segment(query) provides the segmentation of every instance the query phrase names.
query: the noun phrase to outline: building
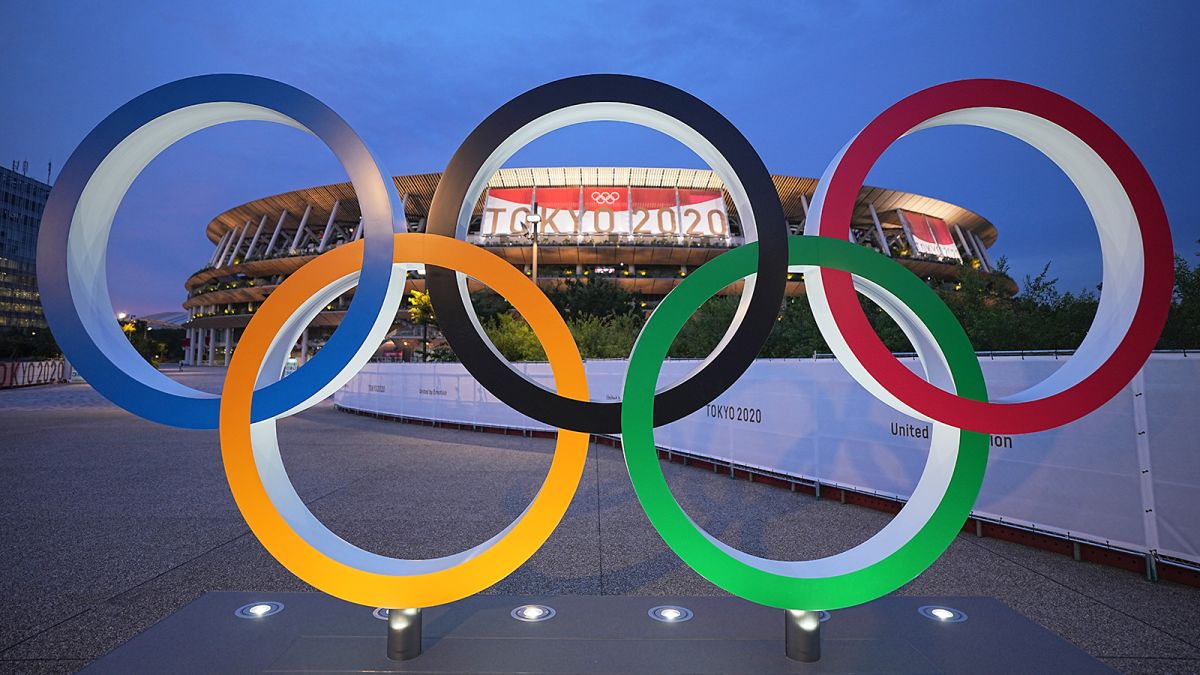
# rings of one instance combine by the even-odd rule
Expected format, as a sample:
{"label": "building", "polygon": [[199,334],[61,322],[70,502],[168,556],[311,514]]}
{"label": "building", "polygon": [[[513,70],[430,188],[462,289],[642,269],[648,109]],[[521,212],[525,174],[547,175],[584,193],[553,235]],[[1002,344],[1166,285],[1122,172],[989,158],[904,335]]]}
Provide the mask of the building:
{"label": "building", "polygon": [[166,311],[143,316],[133,317],[137,320],[145,322],[149,328],[156,330],[180,330],[183,324],[187,322],[190,318],[189,313],[182,311]]}
{"label": "building", "polygon": [[46,327],[46,322],[41,308],[36,277],[36,258],[38,233],[42,214],[52,186],[15,171],[15,164],[13,169],[0,168],[0,329]]}
{"label": "building", "polygon": [[[467,239],[501,256],[547,287],[573,280],[603,278],[642,295],[649,309],[694,268],[743,241],[737,213],[719,178],[710,170],[587,167],[503,169],[496,173],[476,207]],[[188,362],[218,365],[265,296],[291,273],[320,253],[361,237],[360,212],[350,183],[339,183],[266,197],[229,209],[207,224],[207,236],[215,245],[207,265],[187,278]],[[998,239],[994,225],[966,208],[928,197],[874,187],[863,187],[854,213],[851,231],[856,242],[883,252],[933,283],[954,281],[961,265],[969,265],[988,275],[995,270],[987,249]],[[422,231],[440,173],[394,177],[396,189],[403,196],[409,231]],[[817,179],[773,176],[791,232],[801,232]],[[344,295],[321,312],[301,338],[300,361],[340,322],[349,300]],[[802,275],[789,276],[787,293],[794,296],[804,292]],[[420,275],[407,281],[406,291],[425,288]],[[530,235],[534,205],[538,214],[536,247]],[[396,336],[400,340],[417,340],[416,329]],[[1002,283],[1015,293],[1015,284],[1003,277]],[[740,293],[740,284],[724,292]]]}

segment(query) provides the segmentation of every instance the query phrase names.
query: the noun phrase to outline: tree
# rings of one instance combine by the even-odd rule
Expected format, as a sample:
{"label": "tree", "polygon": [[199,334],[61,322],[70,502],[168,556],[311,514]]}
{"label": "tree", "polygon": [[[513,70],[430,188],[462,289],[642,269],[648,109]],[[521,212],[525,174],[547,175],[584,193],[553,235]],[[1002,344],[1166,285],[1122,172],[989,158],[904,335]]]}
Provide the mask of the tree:
{"label": "tree", "polygon": [[727,330],[736,311],[738,300],[737,296],[716,296],[706,301],[684,324],[668,351],[669,358],[704,358],[713,350]]}
{"label": "tree", "polygon": [[[939,290],[938,294],[959,321],[976,350],[991,350],[1012,348],[1004,342],[1021,333],[1012,310],[1013,301],[1002,281],[969,267],[959,268],[953,285]],[[911,351],[911,346],[906,346],[905,351]],[[1044,279],[1046,271],[1039,277]]]}
{"label": "tree", "polygon": [[500,314],[510,312],[513,308],[503,297],[489,289],[474,291],[470,295],[471,302],[477,316],[482,323]]}
{"label": "tree", "polygon": [[137,352],[151,365],[156,367],[165,359],[168,344],[164,341],[152,337],[148,324],[142,320],[130,318],[126,320],[122,320],[120,324],[123,333]]}
{"label": "tree", "polygon": [[428,352],[426,360],[433,362],[457,362],[458,360],[456,355],[448,345],[439,345]]}
{"label": "tree", "polygon": [[[781,306],[772,330],[760,353],[763,358],[787,358],[810,357],[817,353],[827,353],[829,349],[817,328],[807,296],[788,297]],[[728,331],[740,301],[740,296],[715,296],[705,302],[685,324],[668,352],[671,358],[705,358],[714,350]],[[872,307],[866,307],[870,317]]]}
{"label": "tree", "polygon": [[545,361],[546,357],[543,348],[529,325],[524,321],[506,313],[500,313],[483,324],[487,336],[503,357],[509,361]]}
{"label": "tree", "polygon": [[588,281],[570,280],[548,293],[550,299],[563,315],[569,319],[588,316],[597,317],[611,317],[635,314],[639,312],[640,294],[627,291],[609,280],[597,277]]}
{"label": "tree", "polygon": [[0,359],[15,359],[48,358],[61,356],[61,352],[50,331],[46,327],[28,328],[15,328],[0,328]]}
{"label": "tree", "polygon": [[410,292],[409,303],[409,319],[413,324],[422,326],[422,359],[428,362],[429,325],[437,325],[437,319],[428,292],[414,289]]}
{"label": "tree", "polygon": [[[959,321],[976,351],[1068,350],[1077,348],[1089,332],[1100,300],[1093,291],[1061,292],[1048,264],[1036,275],[1025,277],[1021,293],[1010,296],[1011,281],[1006,260],[1002,257],[992,275],[962,265],[953,280],[929,282]],[[602,278],[586,282],[571,281],[549,295],[563,314],[584,358],[627,358],[644,322],[637,296]],[[817,328],[807,296],[786,298],[760,355],[766,358],[798,358],[830,351]],[[1200,349],[1200,266],[1176,257],[1174,298],[1158,348]],[[509,361],[545,360],[544,351],[527,323],[509,313],[507,303],[488,291],[471,295],[491,341]],[[739,296],[716,296],[703,303],[685,324],[667,352],[671,358],[705,358],[727,333],[740,300]],[[877,305],[860,296],[864,313],[884,344],[894,352],[911,352],[913,348],[897,324]]]}
{"label": "tree", "polygon": [[807,296],[785,298],[783,307],[763,349],[761,355],[768,358],[785,358],[808,357],[818,353],[826,353],[830,350],[818,329]]}
{"label": "tree", "polygon": [[1175,278],[1174,301],[1168,315],[1167,323],[1158,346],[1162,348],[1187,349],[1200,348],[1200,264],[1193,267],[1181,256],[1175,258]]}
{"label": "tree", "polygon": [[626,314],[621,316],[603,317],[587,316],[569,321],[568,326],[583,358],[594,359],[628,358],[643,322],[638,315]]}

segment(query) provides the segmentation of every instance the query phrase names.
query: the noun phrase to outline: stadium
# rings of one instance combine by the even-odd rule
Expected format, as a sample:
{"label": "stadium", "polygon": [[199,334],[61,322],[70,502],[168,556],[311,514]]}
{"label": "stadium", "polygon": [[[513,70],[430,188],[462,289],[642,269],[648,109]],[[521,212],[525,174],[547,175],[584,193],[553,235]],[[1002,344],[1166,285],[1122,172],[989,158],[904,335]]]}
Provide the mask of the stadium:
{"label": "stadium", "polygon": [[[602,278],[640,295],[648,311],[695,267],[744,241],[737,212],[720,179],[710,170],[582,167],[501,169],[493,176],[475,208],[467,240],[504,258],[548,289],[570,281]],[[187,278],[185,362],[194,365],[222,365],[260,302],[293,271],[323,252],[361,238],[360,210],[349,182],[271,195],[227,210],[207,224],[206,235],[215,246],[207,265]],[[934,285],[953,283],[964,264],[991,276],[996,268],[987,251],[997,240],[997,229],[982,216],[962,207],[923,195],[863,186],[851,220],[854,242],[889,255]],[[395,186],[403,201],[409,231],[422,232],[440,173],[394,176]],[[790,232],[801,232],[817,179],[773,175]],[[305,331],[297,347],[297,364],[318,348],[341,319],[350,300],[345,295],[327,306]],[[411,359],[418,335],[402,311],[388,349],[400,359]],[[804,294],[802,275],[789,275],[787,294]],[[419,273],[407,279],[405,292],[425,289]],[[997,280],[1014,294],[1017,286],[1005,277]],[[740,293],[738,283],[723,292]]]}

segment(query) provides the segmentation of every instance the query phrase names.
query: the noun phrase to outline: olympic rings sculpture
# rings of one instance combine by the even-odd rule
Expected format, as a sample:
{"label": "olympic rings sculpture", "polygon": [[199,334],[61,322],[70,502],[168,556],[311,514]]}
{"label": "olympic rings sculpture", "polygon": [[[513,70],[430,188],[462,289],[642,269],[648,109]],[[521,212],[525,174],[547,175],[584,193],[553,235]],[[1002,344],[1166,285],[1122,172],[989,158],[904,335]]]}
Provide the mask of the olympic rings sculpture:
{"label": "olympic rings sculpture", "polygon": [[[1171,300],[1173,250],[1164,207],[1145,169],[1117,134],[1081,106],[1046,90],[1016,82],[977,79],[934,86],[894,104],[864,128],[829,164],[813,198],[804,236],[788,236],[776,190],[759,156],[737,129],[715,110],[679,89],[647,79],[616,75],[579,76],[543,85],[513,99],[483,121],[453,156],[434,194],[426,234],[406,234],[390,179],[347,123],[318,101],[289,85],[246,75],[211,75],[165,84],[120,107],[85,138],[66,164],[44,210],[38,249],[38,274],[46,317],[65,354],[98,391],[133,414],[175,427],[218,428],[227,478],[240,511],[265,548],[294,574],[324,592],[358,604],[393,608],[426,607],[459,600],[498,582],[532,556],[562,519],[582,475],[590,433],[621,433],[630,481],[652,525],[682,560],[715,585],[754,602],[789,609],[832,609],[867,602],[906,584],[941,556],[971,512],[986,470],[989,433],[1023,433],[1053,428],[1087,415],[1115,395],[1144,363],[1161,332]],[[188,389],[148,366],[124,339],[111,316],[104,262],[111,221],[129,185],[151,159],[175,141],[202,128],[235,120],[267,120],[308,130],[327,144],[345,167],[362,206],[364,239],[323,253],[288,277],[256,311],[234,352],[220,398]],[[406,273],[415,264],[427,265],[427,280],[444,334],[471,375],[518,412],[560,428],[552,463],[542,487],[521,516],[496,536],[462,553],[429,560],[401,560],[370,553],[341,539],[317,520],[298,497],[282,465],[275,420],[307,409],[353,377],[384,337],[399,307]],[[976,125],[1007,133],[1041,150],[1069,175],[1090,208],[1101,237],[1104,283],[1093,328],[1070,361],[1044,381],[1015,396],[991,402],[977,359],[963,329],[934,292],[895,260],[847,241],[853,202],[871,166],[894,140],[913,131],[948,124]],[[789,269],[804,272],[818,328],[853,378],[890,407],[933,423],[929,458],[913,495],[887,527],[849,551],[815,561],[776,561],[749,555],[721,542],[691,520],[671,495],[657,458],[653,429],[698,410],[732,385],[756,357],[774,324]],[[650,315],[631,353],[621,403],[590,402],[582,359],[564,320],[536,285],[502,258],[461,241],[486,180],[519,148],[550,130],[591,120],[620,120],[654,128],[691,147],[721,177],[738,210],[747,242],[697,268]],[[501,294],[525,317],[544,347],[554,376],[554,392],[516,372],[486,339],[466,295],[467,274]],[[655,391],[661,365],[678,331],[704,300],[739,279],[746,290],[727,336],[695,371],[674,387]],[[298,371],[282,379],[283,366],[301,331],[331,299],[357,286],[351,308],[324,348]],[[917,350],[924,378],[900,365],[875,335],[857,303],[861,292],[893,317]]]}

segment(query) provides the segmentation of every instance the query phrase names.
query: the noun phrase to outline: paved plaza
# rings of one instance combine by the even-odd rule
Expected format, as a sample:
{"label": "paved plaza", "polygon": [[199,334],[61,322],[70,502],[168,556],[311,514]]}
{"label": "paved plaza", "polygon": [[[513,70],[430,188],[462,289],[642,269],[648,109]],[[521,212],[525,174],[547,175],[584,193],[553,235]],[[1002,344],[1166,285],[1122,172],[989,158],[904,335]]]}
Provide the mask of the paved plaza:
{"label": "paved plaza", "polygon": [[[86,385],[70,384],[1,391],[0,508],[4,535],[0,542],[4,594],[0,599],[0,672],[69,672],[77,670],[208,591],[312,591],[267,555],[239,516],[226,484],[215,430],[191,431],[151,424],[113,406]],[[339,413],[327,402],[280,423],[281,445],[293,484],[317,517],[345,539],[386,556],[429,557],[455,553],[497,533],[525,508],[548,469],[553,441],[412,426]],[[1164,582],[995,539],[961,535],[941,559],[898,593],[912,595],[979,595],[993,597],[1121,671],[1134,672],[1200,672],[1200,589]],[[594,445],[573,505],[546,545],[515,573],[487,592],[509,594],[718,595],[722,592],[691,571],[659,540],[636,501],[618,449]],[[861,542],[888,522],[886,514],[674,464],[663,467],[676,496],[694,519],[729,544],[760,555],[793,560],[825,556]],[[171,373],[186,384],[211,391],[219,389],[223,371],[201,369]]]}

